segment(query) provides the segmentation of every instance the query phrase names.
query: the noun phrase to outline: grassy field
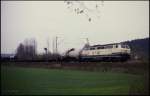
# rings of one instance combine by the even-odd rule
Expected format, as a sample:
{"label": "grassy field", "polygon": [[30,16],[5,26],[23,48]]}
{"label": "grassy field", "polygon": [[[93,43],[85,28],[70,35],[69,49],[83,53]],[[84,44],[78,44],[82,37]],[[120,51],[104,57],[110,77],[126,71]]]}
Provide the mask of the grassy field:
{"label": "grassy field", "polygon": [[14,67],[8,66],[1,66],[1,89],[2,95],[6,94],[21,95],[65,95],[72,95],[70,94],[77,95],[112,95],[114,94],[125,95],[137,93],[137,94],[143,92],[144,88],[144,81],[141,75],[136,75],[124,73],[104,72],[98,72],[78,71],[73,70],[57,69],[52,69],[32,68]]}

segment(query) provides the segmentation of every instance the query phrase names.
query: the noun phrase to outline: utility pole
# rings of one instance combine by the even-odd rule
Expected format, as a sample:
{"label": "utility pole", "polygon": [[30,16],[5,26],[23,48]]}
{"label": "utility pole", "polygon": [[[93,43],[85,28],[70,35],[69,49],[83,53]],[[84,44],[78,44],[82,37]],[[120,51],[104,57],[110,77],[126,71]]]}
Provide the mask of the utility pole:
{"label": "utility pole", "polygon": [[47,38],[47,50],[49,54],[49,38]]}
{"label": "utility pole", "polygon": [[53,46],[53,52],[54,58],[58,59],[58,53],[59,55],[58,50],[58,46],[60,43],[59,41],[58,43],[58,38],[61,38],[57,36],[53,38],[53,43],[52,48]]}
{"label": "utility pole", "polygon": [[57,49],[57,43],[58,39],[57,41],[58,37],[56,35],[56,43],[55,41],[56,45],[56,55],[58,50]]}
{"label": "utility pole", "polygon": [[58,60],[58,48],[57,50],[58,46],[58,42],[57,44],[58,38],[56,35],[55,47],[55,49],[56,53],[55,51],[56,61]]}
{"label": "utility pole", "polygon": [[90,45],[89,40],[88,38],[83,38],[81,39],[86,39],[86,45],[90,46],[88,45]]}
{"label": "utility pole", "polygon": [[87,38],[86,37],[87,45],[89,45],[89,39]]}
{"label": "utility pole", "polygon": [[55,42],[54,37],[52,41],[52,45],[53,55],[55,52]]}
{"label": "utility pole", "polygon": [[52,40],[52,45],[53,55],[54,53],[54,37]]}
{"label": "utility pole", "polygon": [[53,46],[52,44],[53,48],[53,53],[56,54],[57,54],[58,48],[58,37],[56,35],[56,38],[53,38]]}

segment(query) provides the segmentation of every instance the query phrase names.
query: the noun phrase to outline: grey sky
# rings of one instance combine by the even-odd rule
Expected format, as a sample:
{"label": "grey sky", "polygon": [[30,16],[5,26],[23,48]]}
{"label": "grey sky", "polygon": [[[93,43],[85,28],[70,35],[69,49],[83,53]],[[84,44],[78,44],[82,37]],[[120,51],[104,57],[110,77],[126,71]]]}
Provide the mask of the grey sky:
{"label": "grey sky", "polygon": [[[24,39],[29,38],[36,38],[38,45],[38,52],[44,52],[43,48],[47,46],[47,38],[49,38],[50,46],[50,51],[52,51],[52,40],[55,36],[59,36],[58,42],[60,42],[58,47],[60,52],[62,52],[68,49],[73,47],[77,48],[81,48],[85,42],[84,38],[88,37],[91,44],[99,44],[112,43],[141,38],[149,37],[149,1],[104,1],[104,6],[100,8],[100,18],[96,17],[95,13],[88,13],[93,16],[92,18],[92,22],[88,22],[87,18],[83,15],[78,15],[68,10],[66,4],[62,1],[1,1],[1,53],[14,53],[19,43],[24,41]],[[87,4],[89,7],[91,6]]]}

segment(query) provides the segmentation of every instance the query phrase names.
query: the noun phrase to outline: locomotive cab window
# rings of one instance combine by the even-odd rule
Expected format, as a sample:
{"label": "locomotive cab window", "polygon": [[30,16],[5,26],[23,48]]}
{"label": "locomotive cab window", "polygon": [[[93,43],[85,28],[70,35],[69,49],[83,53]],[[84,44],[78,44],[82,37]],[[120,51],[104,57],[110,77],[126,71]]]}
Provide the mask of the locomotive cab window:
{"label": "locomotive cab window", "polygon": [[113,46],[111,45],[107,46],[104,47],[107,49],[113,48]]}
{"label": "locomotive cab window", "polygon": [[129,50],[129,46],[127,45],[126,46]]}
{"label": "locomotive cab window", "polygon": [[118,45],[116,45],[116,48],[118,48]]}
{"label": "locomotive cab window", "polygon": [[90,48],[90,50],[95,50],[95,48]]}
{"label": "locomotive cab window", "polygon": [[115,45],[115,48],[118,48],[118,45]]}
{"label": "locomotive cab window", "polygon": [[121,45],[122,48],[127,48],[127,46],[125,45]]}
{"label": "locomotive cab window", "polygon": [[89,50],[89,48],[84,48],[84,50]]}
{"label": "locomotive cab window", "polygon": [[96,48],[98,49],[104,49],[104,47],[102,46],[98,47]]}

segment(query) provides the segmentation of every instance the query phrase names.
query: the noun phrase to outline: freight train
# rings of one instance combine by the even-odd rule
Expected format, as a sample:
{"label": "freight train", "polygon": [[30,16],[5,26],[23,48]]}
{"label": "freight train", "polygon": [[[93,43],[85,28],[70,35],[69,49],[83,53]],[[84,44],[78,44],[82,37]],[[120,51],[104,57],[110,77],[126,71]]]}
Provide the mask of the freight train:
{"label": "freight train", "polygon": [[72,54],[74,53],[74,50],[73,50],[70,52],[69,52],[67,56],[64,60],[70,60],[70,61],[74,60],[83,61],[126,61],[130,59],[131,50],[129,46],[125,44],[121,43],[113,43],[113,44],[97,45],[83,47],[83,49],[76,55]]}

